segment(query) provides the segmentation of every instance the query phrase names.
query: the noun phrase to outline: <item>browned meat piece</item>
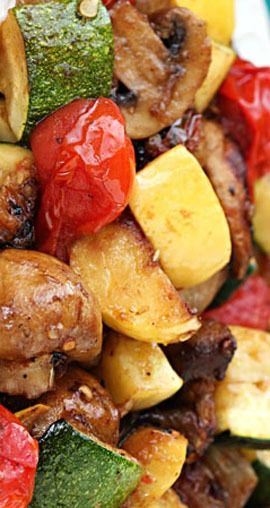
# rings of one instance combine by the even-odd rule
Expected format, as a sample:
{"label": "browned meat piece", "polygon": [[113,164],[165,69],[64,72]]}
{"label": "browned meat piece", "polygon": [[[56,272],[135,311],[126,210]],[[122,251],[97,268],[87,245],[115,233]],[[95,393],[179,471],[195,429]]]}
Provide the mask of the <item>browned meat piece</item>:
{"label": "browned meat piece", "polygon": [[212,381],[204,381],[198,380],[198,381],[186,383],[184,386],[172,400],[139,415],[138,419],[142,423],[160,427],[164,429],[173,429],[178,431],[184,435],[188,440],[188,457],[187,462],[192,463],[202,456],[213,441],[216,430],[216,420],[214,398],[213,399],[216,383]]}
{"label": "browned meat piece", "polygon": [[231,360],[236,349],[236,342],[232,334],[227,326],[215,321],[210,320],[203,322],[201,327],[198,332],[187,341],[180,344],[173,344],[163,349],[164,350],[171,364],[178,374],[186,381],[197,379],[223,380],[228,365]]}
{"label": "browned meat piece", "polygon": [[195,464],[185,465],[179,478],[175,484],[174,488],[182,500],[190,508],[243,508],[255,487],[257,482],[256,476],[250,463],[243,457],[239,451],[235,449],[215,446],[211,446],[203,459]]}
{"label": "browned meat piece", "polygon": [[225,137],[221,126],[213,122],[205,121],[202,127],[202,134],[201,142],[198,149],[194,153],[203,167],[211,182],[219,198],[227,218],[229,225],[231,234],[233,249],[233,268],[236,276],[241,279],[245,276],[252,253],[252,243],[250,227],[250,206],[247,193],[244,185],[239,175],[243,174],[243,161],[237,147]]}
{"label": "browned meat piece", "polygon": [[20,361],[56,351],[65,353],[68,357],[86,364],[90,365],[100,352],[102,344],[102,330],[101,313],[93,295],[85,290],[79,278],[68,266],[54,258],[44,254],[36,252],[10,249],[0,252],[0,359]]}
{"label": "browned meat piece", "polygon": [[19,248],[27,248],[32,245],[34,238],[34,232],[33,219],[37,194],[37,183],[35,179],[35,170],[33,164],[30,164],[30,160],[26,159],[25,164],[21,163],[19,167],[13,166],[10,172],[1,171],[1,160],[0,163],[0,247],[9,246]]}
{"label": "browned meat piece", "polygon": [[111,14],[115,43],[115,76],[119,83],[119,90],[115,90],[115,98],[119,105],[127,123],[127,131],[129,136],[134,139],[141,139],[152,135],[171,124],[185,113],[187,109],[193,106],[196,92],[206,77],[211,58],[211,46],[207,34],[205,24],[189,11],[183,8],[174,8],[153,14],[150,19],[140,12],[126,0],[119,0],[111,10]]}
{"label": "browned meat piece", "polygon": [[33,399],[38,397],[52,388],[54,380],[54,369],[52,355],[43,355],[35,359],[16,362],[18,361],[0,361],[0,392],[6,393],[10,395],[20,395],[30,399]]}
{"label": "browned meat piece", "polygon": [[136,5],[137,9],[144,13],[148,15],[150,15],[160,10],[168,9],[170,8],[172,4],[171,0],[136,0]]}
{"label": "browned meat piece", "polygon": [[40,437],[51,424],[60,419],[65,419],[78,429],[89,435],[93,434],[99,439],[109,444],[116,445],[118,441],[119,433],[119,413],[113,403],[109,394],[98,382],[94,377],[87,372],[80,369],[71,367],[63,377],[57,380],[55,390],[47,393],[39,400],[42,404],[50,406],[49,411],[38,418],[32,426],[32,434],[36,437]]}

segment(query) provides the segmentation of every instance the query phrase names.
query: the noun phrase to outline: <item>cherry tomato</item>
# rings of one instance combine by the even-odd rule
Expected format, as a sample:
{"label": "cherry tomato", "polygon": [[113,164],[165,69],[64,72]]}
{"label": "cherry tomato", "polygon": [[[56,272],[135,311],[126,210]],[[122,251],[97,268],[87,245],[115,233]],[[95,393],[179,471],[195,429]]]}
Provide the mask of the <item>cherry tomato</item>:
{"label": "cherry tomato", "polygon": [[238,58],[229,73],[220,90],[218,98],[218,103],[227,128],[231,134],[242,148],[247,162],[247,178],[251,196],[253,196],[254,184],[257,179],[270,171],[270,67],[263,67],[259,68],[248,62],[242,60]]}
{"label": "cherry tomato", "polygon": [[31,143],[41,187],[41,202],[36,224],[37,241],[39,250],[56,256],[67,261],[69,245],[78,236],[98,231],[101,227],[115,220],[127,205],[135,174],[135,157],[132,143],[125,133],[125,124],[119,109],[112,100],[104,98],[94,100],[78,99],[58,110],[37,125],[31,136]]}
{"label": "cherry tomato", "polygon": [[270,289],[265,280],[260,275],[252,275],[240,286],[224,304],[216,308],[208,310],[204,314],[204,318],[211,318],[217,320],[222,323],[230,325],[237,325],[264,330],[268,330],[270,326]]}
{"label": "cherry tomato", "polygon": [[5,408],[0,405],[0,508],[26,508],[29,504],[32,498],[34,487],[35,476],[38,459],[38,445],[37,441],[33,439],[25,428],[17,418]]}

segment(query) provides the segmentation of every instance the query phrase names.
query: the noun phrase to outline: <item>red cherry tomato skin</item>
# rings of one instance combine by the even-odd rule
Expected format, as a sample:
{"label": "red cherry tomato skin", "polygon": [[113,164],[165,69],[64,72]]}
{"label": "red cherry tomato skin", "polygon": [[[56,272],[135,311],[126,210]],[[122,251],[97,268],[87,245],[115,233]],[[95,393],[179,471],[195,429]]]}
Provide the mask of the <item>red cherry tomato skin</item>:
{"label": "red cherry tomato skin", "polygon": [[126,135],[124,121],[119,109],[110,99],[100,98],[96,100],[79,99],[61,108],[41,122],[34,130],[31,136],[31,146],[33,151],[42,193],[41,202],[36,225],[38,249],[56,256],[67,261],[69,246],[73,239],[81,235],[98,231],[103,226],[115,220],[127,205],[135,174],[135,157],[132,143]]}
{"label": "red cherry tomato skin", "polygon": [[224,324],[231,325],[235,325],[264,330],[268,330],[270,326],[270,289],[265,280],[260,275],[252,275],[242,284],[224,304],[216,308],[208,310],[204,313],[203,317],[209,319],[214,319]]}
{"label": "red cherry tomato skin", "polygon": [[254,185],[255,181],[262,176],[270,171],[270,67],[263,67],[259,68],[248,62],[242,60],[238,58],[232,67],[226,79],[220,89],[218,99],[218,104],[224,119],[226,127],[241,147],[245,155],[247,166],[247,178],[251,196],[253,197]]}
{"label": "red cherry tomato skin", "polygon": [[38,443],[30,436],[28,432],[17,418],[0,404],[0,508],[27,508],[32,498],[34,487],[36,469],[38,461]]}

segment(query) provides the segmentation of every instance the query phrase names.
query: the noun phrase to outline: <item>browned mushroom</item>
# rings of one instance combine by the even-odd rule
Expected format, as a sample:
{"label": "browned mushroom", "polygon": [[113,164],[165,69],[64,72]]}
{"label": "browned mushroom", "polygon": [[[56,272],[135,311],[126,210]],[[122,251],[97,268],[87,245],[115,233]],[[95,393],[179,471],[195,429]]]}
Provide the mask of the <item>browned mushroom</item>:
{"label": "browned mushroom", "polygon": [[[35,170],[32,157],[31,152],[22,148],[5,145],[1,145],[0,154],[0,247],[11,246],[19,248],[26,248],[31,247],[34,237],[34,232],[33,219],[35,208],[37,193],[37,182],[35,178]],[[16,157],[18,160],[16,164]]]}
{"label": "browned mushroom", "polygon": [[52,388],[54,380],[54,374],[53,355],[43,355],[33,360],[15,361],[10,361],[0,360],[0,392],[6,393],[10,395],[20,395],[30,399],[36,398],[38,397]]}
{"label": "browned mushroom", "polygon": [[172,7],[172,0],[136,0],[136,6],[138,10],[148,15],[150,15],[160,10],[167,9],[171,7]]}
{"label": "browned mushroom", "polygon": [[250,258],[252,254],[252,244],[249,211],[250,211],[247,193],[244,185],[240,177],[242,170],[243,163],[238,148],[230,141],[225,136],[221,126],[214,122],[210,121],[204,121],[202,125],[201,140],[199,146],[194,153],[203,167],[209,178],[220,200],[228,221],[231,233],[233,248],[233,267],[235,275],[240,279],[244,277],[247,270]]}
{"label": "browned mushroom", "polygon": [[101,313],[98,305],[93,295],[84,288],[79,277],[65,264],[50,256],[37,252],[11,249],[0,252],[0,360],[21,361],[26,360],[54,352],[64,353],[71,359],[90,365],[100,353],[102,345],[102,332]]}
{"label": "browned mushroom", "polygon": [[115,42],[115,76],[119,83],[119,89],[115,91],[115,98],[119,105],[127,123],[127,131],[129,136],[134,139],[141,139],[152,135],[171,124],[178,118],[182,116],[187,109],[193,106],[196,92],[206,77],[211,58],[211,49],[210,42],[207,36],[205,23],[188,10],[183,8],[174,8],[154,13],[149,18],[139,11],[126,0],[119,0],[111,11],[112,20]]}

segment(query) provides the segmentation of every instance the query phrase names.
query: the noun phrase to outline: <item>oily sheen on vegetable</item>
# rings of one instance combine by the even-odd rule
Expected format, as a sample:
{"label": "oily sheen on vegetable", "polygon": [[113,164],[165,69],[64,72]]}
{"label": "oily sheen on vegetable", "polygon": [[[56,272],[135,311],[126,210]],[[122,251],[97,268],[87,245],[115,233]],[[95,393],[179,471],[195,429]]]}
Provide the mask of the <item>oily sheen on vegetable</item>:
{"label": "oily sheen on vegetable", "polygon": [[134,152],[131,142],[125,133],[125,123],[118,108],[110,99],[100,98],[96,100],[87,100],[79,99],[59,109],[36,126],[31,136],[31,143],[42,192],[42,197],[36,224],[37,241],[39,249],[66,261],[68,257],[70,245],[75,238],[81,235],[98,231],[103,226],[115,220],[127,205],[129,196],[134,179],[135,167]]}

